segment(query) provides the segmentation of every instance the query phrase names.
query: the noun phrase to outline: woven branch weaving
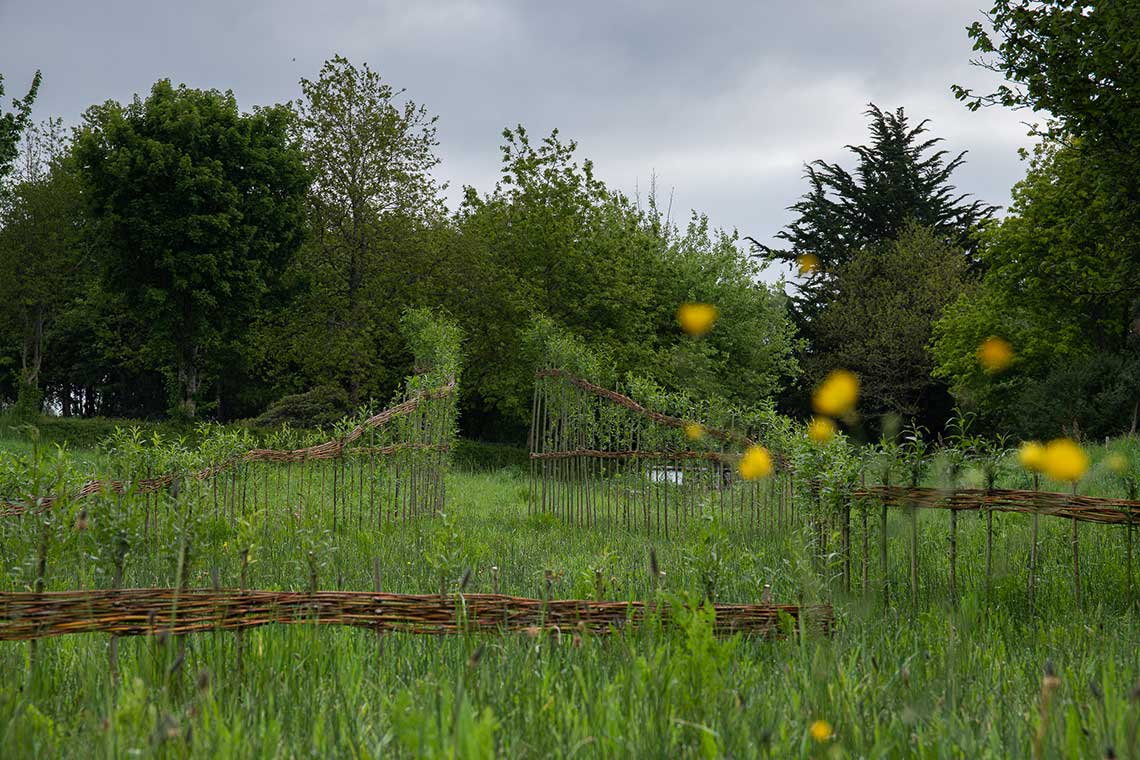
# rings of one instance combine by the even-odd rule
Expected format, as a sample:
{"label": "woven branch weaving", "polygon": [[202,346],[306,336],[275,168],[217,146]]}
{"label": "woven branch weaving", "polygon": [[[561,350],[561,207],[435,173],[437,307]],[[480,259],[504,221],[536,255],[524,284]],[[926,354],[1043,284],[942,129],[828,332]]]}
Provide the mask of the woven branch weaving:
{"label": "woven branch weaving", "polygon": [[896,486],[874,486],[851,492],[854,498],[872,498],[893,507],[915,506],[921,508],[960,510],[986,510],[1053,515],[1091,523],[1124,525],[1131,524],[1140,513],[1140,501],[1039,491],[1010,489],[966,489],[946,490],[931,488],[915,488]]}
{"label": "woven branch weaving", "polygon": [[[417,411],[424,402],[447,397],[455,393],[456,383],[452,378],[448,383],[434,389],[417,392],[408,399],[370,417],[354,427],[347,435],[315,445],[292,450],[253,449],[184,476],[187,481],[203,481],[216,477],[240,465],[260,463],[273,464],[302,463],[337,459],[350,454],[365,454],[383,456],[406,451],[429,451],[446,452],[450,447],[445,443],[425,443],[405,442],[379,447],[348,447],[370,431],[378,429],[395,419],[408,416]],[[75,493],[74,498],[82,499],[101,492],[147,494],[170,488],[179,478],[172,472],[163,475],[132,480],[88,481]],[[0,516],[16,516],[31,511],[41,511],[50,509],[58,497],[46,496],[0,503]]]}
{"label": "woven branch weaving", "polygon": [[[585,630],[600,635],[642,624],[660,609],[663,625],[671,624],[669,606],[637,601],[544,600],[493,594],[447,595],[412,595],[360,592],[295,592],[219,590],[123,589],[30,593],[0,593],[0,640],[17,641],[80,633],[107,633],[119,636],[170,634],[250,628],[270,624],[312,624],[352,626],[378,631],[399,631],[422,634],[554,630],[566,633]],[[716,604],[714,630],[723,636],[740,632],[760,636],[777,636],[786,632],[780,618],[826,633],[833,628],[834,618],[831,606]]]}

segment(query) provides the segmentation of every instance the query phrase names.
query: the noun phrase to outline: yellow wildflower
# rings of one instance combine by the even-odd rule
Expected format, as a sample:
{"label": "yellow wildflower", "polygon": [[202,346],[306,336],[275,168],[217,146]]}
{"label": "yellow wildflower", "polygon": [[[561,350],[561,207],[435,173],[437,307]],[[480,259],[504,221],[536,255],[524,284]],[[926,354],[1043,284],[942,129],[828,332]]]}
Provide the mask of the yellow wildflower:
{"label": "yellow wildflower", "polygon": [[812,738],[817,742],[822,743],[827,741],[832,738],[833,734],[832,726],[826,720],[816,720],[811,725],[809,731]]}
{"label": "yellow wildflower", "polygon": [[685,424],[684,429],[685,434],[688,439],[694,441],[701,439],[704,434],[704,427],[698,423],[692,422]]}
{"label": "yellow wildflower", "polygon": [[859,381],[855,374],[847,370],[836,370],[831,372],[814,392],[812,401],[814,410],[819,414],[834,417],[843,417],[852,411],[858,399],[859,391]]}
{"label": "yellow wildflower", "polygon": [[990,336],[977,349],[976,356],[984,371],[989,374],[1000,373],[1009,367],[1013,358],[1013,347],[1007,340],[997,336]]}
{"label": "yellow wildflower", "polygon": [[1067,438],[1060,438],[1052,441],[1045,447],[1043,465],[1043,470],[1051,479],[1065,481],[1077,481],[1084,475],[1088,468],[1089,460],[1088,456],[1078,444]]}
{"label": "yellow wildflower", "polygon": [[836,432],[836,424],[828,417],[817,416],[812,419],[808,426],[807,430],[809,438],[818,443],[825,443],[831,440],[834,436]]}
{"label": "yellow wildflower", "polygon": [[682,329],[690,335],[699,336],[706,334],[714,325],[718,317],[718,309],[713,304],[697,303],[685,303],[680,306],[677,312],[676,318]]}
{"label": "yellow wildflower", "polygon": [[1118,475],[1124,475],[1128,468],[1128,460],[1124,455],[1118,452],[1113,452],[1107,456],[1106,463],[1109,469],[1114,473]]}
{"label": "yellow wildflower", "polygon": [[753,445],[746,450],[738,465],[739,474],[746,480],[754,480],[766,477],[772,473],[773,465],[771,456],[767,449],[758,445]]}
{"label": "yellow wildflower", "polygon": [[796,258],[800,276],[807,275],[819,270],[820,266],[820,260],[816,255],[809,253],[805,253]]}
{"label": "yellow wildflower", "polygon": [[1044,465],[1045,447],[1040,443],[1036,441],[1026,441],[1021,446],[1019,450],[1019,460],[1022,466],[1027,470],[1031,472],[1042,472]]}

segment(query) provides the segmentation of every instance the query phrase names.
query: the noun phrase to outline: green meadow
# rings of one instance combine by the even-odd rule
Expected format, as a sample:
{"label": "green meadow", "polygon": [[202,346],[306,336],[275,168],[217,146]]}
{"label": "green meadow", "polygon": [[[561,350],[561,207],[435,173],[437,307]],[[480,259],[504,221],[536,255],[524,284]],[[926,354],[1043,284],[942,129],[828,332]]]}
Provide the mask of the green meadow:
{"label": "green meadow", "polygon": [[[549,571],[554,598],[660,599],[680,621],[596,637],[566,632],[438,637],[314,625],[268,626],[245,632],[242,672],[238,673],[235,632],[118,639],[118,679],[110,677],[108,636],[91,633],[0,645],[0,755],[7,757],[426,757],[1018,757],[1137,756],[1140,721],[1140,626],[1124,563],[1127,535],[1119,526],[1080,525],[1083,605],[1077,608],[1072,585],[1069,520],[1041,517],[1038,592],[1032,609],[1027,592],[1031,516],[994,513],[992,576],[985,578],[985,515],[965,512],[958,523],[958,598],[951,598],[948,582],[948,512],[918,511],[918,606],[910,605],[910,516],[902,509],[888,515],[888,576],[879,568],[878,506],[867,506],[867,587],[863,587],[863,504],[852,505],[852,590],[844,591],[839,553],[820,554],[814,525],[764,516],[752,527],[720,519],[710,501],[708,514],[665,537],[606,523],[584,528],[547,515],[527,515],[528,474],[514,466],[491,471],[455,469],[446,476],[446,514],[404,521],[342,521],[334,533],[327,512],[264,501],[232,519],[191,488],[179,497],[101,497],[59,504],[48,516],[7,517],[0,526],[4,590],[31,590],[46,541],[45,590],[108,587],[121,549],[123,586],[171,587],[184,572],[189,587],[236,586],[243,549],[249,548],[248,587],[283,590],[326,589],[372,590],[377,563],[383,591],[450,594],[492,591],[494,574],[503,593],[541,598]],[[767,583],[776,602],[834,603],[837,622],[832,635],[791,630],[785,638],[714,637],[705,601],[756,602]],[[100,457],[39,448],[37,466],[45,471]],[[1117,495],[1098,446],[1086,488]],[[2,454],[9,469],[34,465],[31,447],[15,443]],[[1025,477],[1007,456],[998,469],[1003,485],[1023,486]],[[664,576],[656,583],[649,569],[651,549]]]}

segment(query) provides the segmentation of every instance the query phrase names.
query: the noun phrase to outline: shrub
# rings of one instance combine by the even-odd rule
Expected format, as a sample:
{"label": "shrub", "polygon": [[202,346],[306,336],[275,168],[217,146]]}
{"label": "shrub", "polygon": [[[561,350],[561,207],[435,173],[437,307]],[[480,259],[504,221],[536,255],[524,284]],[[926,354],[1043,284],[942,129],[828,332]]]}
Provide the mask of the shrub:
{"label": "shrub", "polygon": [[254,426],[264,428],[277,427],[287,424],[293,427],[306,428],[330,427],[351,411],[348,395],[344,389],[334,385],[322,385],[300,394],[287,395],[270,405],[268,409],[254,421]]}

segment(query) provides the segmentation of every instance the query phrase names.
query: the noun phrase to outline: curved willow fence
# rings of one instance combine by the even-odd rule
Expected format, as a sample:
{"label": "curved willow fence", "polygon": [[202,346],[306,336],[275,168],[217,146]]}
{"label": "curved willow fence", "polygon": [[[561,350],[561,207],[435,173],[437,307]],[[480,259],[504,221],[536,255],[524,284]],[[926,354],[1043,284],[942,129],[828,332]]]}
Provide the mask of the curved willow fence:
{"label": "curved willow fence", "polygon": [[[1037,490],[993,487],[997,465],[1008,452],[949,448],[935,454],[914,434],[906,444],[855,448],[840,435],[823,444],[811,441],[800,426],[776,424],[774,415],[754,415],[655,391],[648,383],[625,393],[598,385],[564,368],[542,368],[536,373],[529,444],[531,466],[529,513],[553,515],[573,525],[643,531],[667,536],[695,518],[713,514],[736,526],[793,527],[800,531],[820,572],[850,592],[857,574],[865,592],[877,585],[888,596],[890,568],[901,549],[909,572],[910,600],[915,605],[923,574],[917,513],[926,510],[943,510],[949,515],[944,558],[949,596],[956,599],[959,591],[959,512],[974,512],[984,521],[980,573],[988,595],[995,566],[995,512],[1031,515],[1024,568],[1031,605],[1036,595],[1041,562],[1040,516],[1060,518],[1071,524],[1065,541],[1078,608],[1085,588],[1079,523],[1122,528],[1120,562],[1130,599],[1133,595],[1133,527],[1140,519],[1133,478],[1128,499]],[[938,457],[956,457],[959,471],[969,462],[987,472],[987,488],[927,487],[918,484]],[[759,437],[772,453],[773,471],[762,481],[743,481],[735,471],[742,452]],[[889,527],[888,509],[902,514],[903,526]],[[867,474],[878,474],[879,484],[865,484]]]}
{"label": "curved willow fence", "polygon": [[788,482],[777,463],[777,476],[762,482],[741,480],[735,469],[741,454],[753,441],[741,430],[743,419],[732,409],[715,410],[680,396],[646,392],[657,396],[652,408],[625,394],[598,385],[563,369],[551,368],[536,372],[529,442],[531,469],[529,513],[550,514],[580,526],[606,525],[668,536],[683,525],[710,513],[738,524],[759,525],[761,518],[787,519]]}
{"label": "curved willow fence", "polygon": [[[38,495],[42,477],[22,485],[25,493],[9,493],[0,499],[0,517],[50,510],[62,499],[74,504],[92,497],[129,499],[142,505],[145,526],[157,521],[165,512],[185,517],[197,508],[234,521],[255,510],[283,510],[298,517],[311,512],[328,515],[334,529],[346,521],[381,523],[439,513],[444,505],[444,474],[456,432],[460,331],[427,311],[414,310],[404,315],[403,330],[413,352],[417,374],[408,378],[397,403],[383,411],[341,423],[332,439],[298,448],[248,448],[247,438],[208,440],[198,448],[190,451],[176,445],[152,446],[126,435],[107,448],[114,477],[89,480],[77,488],[55,481],[56,495]],[[295,433],[277,436],[282,443],[298,439]]]}

